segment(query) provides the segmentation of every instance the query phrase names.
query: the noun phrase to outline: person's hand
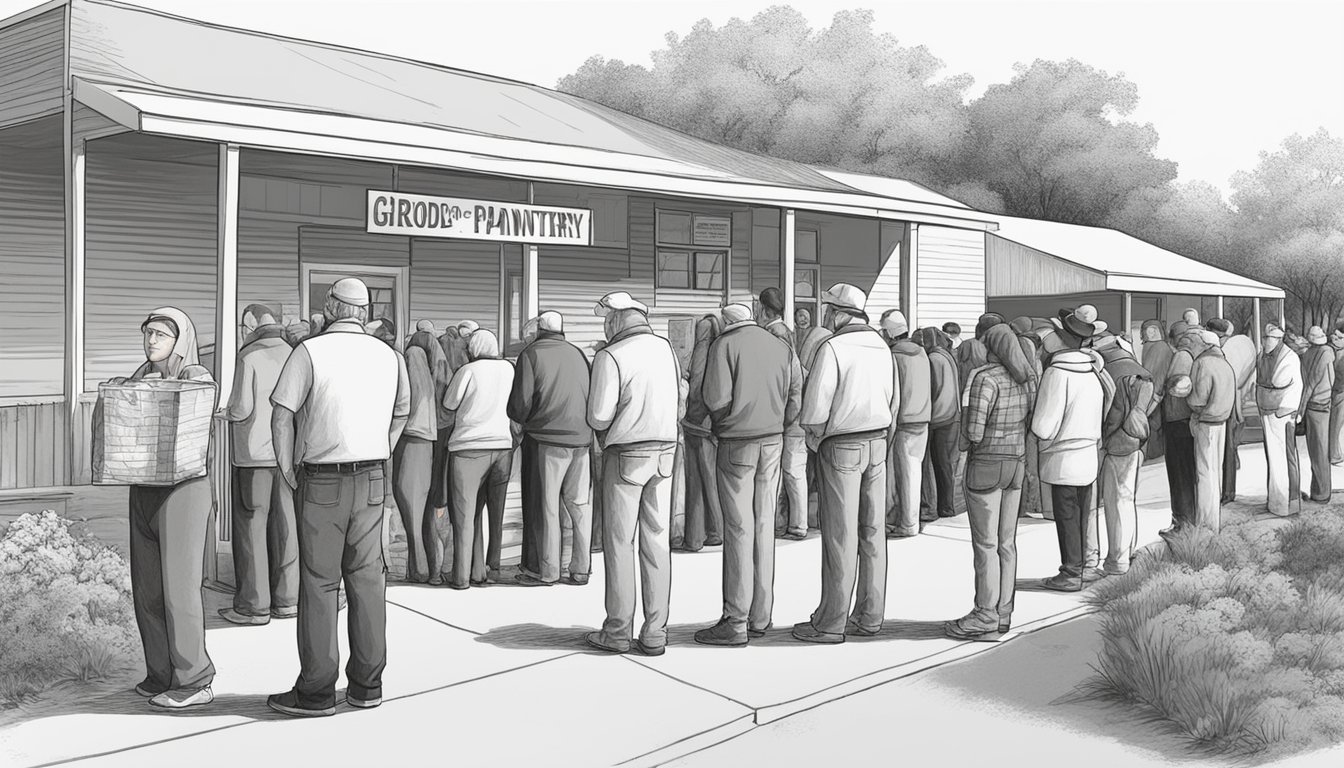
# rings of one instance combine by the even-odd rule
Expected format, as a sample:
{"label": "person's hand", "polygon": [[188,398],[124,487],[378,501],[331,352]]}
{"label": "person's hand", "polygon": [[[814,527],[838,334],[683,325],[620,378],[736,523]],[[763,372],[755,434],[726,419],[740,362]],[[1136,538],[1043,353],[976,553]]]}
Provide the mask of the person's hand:
{"label": "person's hand", "polygon": [[279,466],[280,473],[286,484],[292,491],[297,491],[297,475],[292,465],[286,466]]}

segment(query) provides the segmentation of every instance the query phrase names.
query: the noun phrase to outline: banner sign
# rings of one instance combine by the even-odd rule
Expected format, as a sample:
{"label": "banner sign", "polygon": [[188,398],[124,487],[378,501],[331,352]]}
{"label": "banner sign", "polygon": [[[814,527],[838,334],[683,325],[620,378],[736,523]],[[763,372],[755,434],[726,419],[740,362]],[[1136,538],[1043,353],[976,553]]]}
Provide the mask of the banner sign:
{"label": "banner sign", "polygon": [[369,190],[367,198],[366,229],[367,233],[443,238],[560,245],[591,245],[592,210],[541,206],[505,202],[436,197],[388,191]]}

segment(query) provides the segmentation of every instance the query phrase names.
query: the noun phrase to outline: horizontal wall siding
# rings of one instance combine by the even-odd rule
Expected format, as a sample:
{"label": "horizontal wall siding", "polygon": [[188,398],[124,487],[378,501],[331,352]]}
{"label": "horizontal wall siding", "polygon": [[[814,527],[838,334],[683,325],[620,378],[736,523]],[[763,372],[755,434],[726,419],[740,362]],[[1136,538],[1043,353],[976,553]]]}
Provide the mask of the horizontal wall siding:
{"label": "horizontal wall siding", "polygon": [[941,227],[921,226],[919,230],[916,290],[917,294],[917,323],[922,326],[941,325],[949,321],[956,322],[964,328],[973,328],[986,307],[985,283],[985,233]]}
{"label": "horizontal wall siding", "polygon": [[58,115],[0,131],[0,359],[0,397],[62,395],[64,384],[65,277],[64,272],[64,181],[60,133],[63,123]]}
{"label": "horizontal wall siding", "polygon": [[61,109],[65,103],[62,82],[64,70],[64,8],[57,8],[14,25],[0,30],[0,127],[20,122]]}
{"label": "horizontal wall siding", "polygon": [[560,312],[564,317],[567,338],[586,351],[591,351],[593,345],[604,339],[603,319],[595,315],[593,309],[598,299],[608,291],[625,290],[647,302],[652,294],[651,286],[625,277],[629,259],[629,251],[610,249],[560,247],[541,247],[538,255],[539,309]]}
{"label": "horizontal wall siding", "polygon": [[320,226],[301,226],[299,230],[299,253],[301,262],[361,266],[407,267],[410,260],[410,238],[368,233],[360,228],[352,228]]}
{"label": "horizontal wall siding", "polygon": [[986,295],[992,297],[1052,295],[1105,291],[1105,276],[1042,252],[989,233],[986,237]]}
{"label": "horizontal wall siding", "polygon": [[567,185],[536,183],[534,187],[534,204],[541,205],[587,209],[592,212],[592,246],[598,248],[628,249],[629,229],[629,196],[622,191]]}
{"label": "horizontal wall siding", "polygon": [[238,245],[238,316],[248,304],[259,303],[264,304],[281,313],[286,324],[301,320],[299,252],[299,230],[303,223],[301,217],[279,218],[243,210],[239,216]]}
{"label": "horizontal wall siding", "polygon": [[779,287],[781,258],[780,213],[779,209],[757,208],[751,210],[750,258],[751,268],[751,290],[757,295],[767,287]]}
{"label": "horizontal wall siding", "polygon": [[476,322],[483,328],[498,332],[500,289],[500,245],[493,243],[418,238],[411,241],[411,323],[426,319],[433,321],[439,331],[468,319]]}
{"label": "horizontal wall siding", "polygon": [[128,376],[145,360],[139,327],[150,311],[163,305],[178,307],[192,319],[200,346],[214,343],[216,296],[217,150],[214,145],[129,134],[90,142],[87,151],[86,292],[86,389],[96,389],[97,383],[114,376]]}
{"label": "horizontal wall siding", "polygon": [[409,166],[399,166],[397,170],[397,183],[398,191],[418,194],[523,203],[527,202],[527,182],[523,180],[478,175]]}
{"label": "horizontal wall siding", "polygon": [[63,401],[18,405],[0,406],[0,490],[46,487],[65,484],[66,461],[65,442],[67,414]]}

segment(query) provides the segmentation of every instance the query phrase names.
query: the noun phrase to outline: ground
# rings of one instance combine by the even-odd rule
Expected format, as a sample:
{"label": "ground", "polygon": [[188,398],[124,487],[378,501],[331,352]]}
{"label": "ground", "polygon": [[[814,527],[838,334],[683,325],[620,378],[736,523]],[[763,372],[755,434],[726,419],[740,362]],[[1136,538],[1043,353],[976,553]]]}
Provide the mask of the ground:
{"label": "ground", "polygon": [[[778,543],[775,630],[743,650],[695,646],[692,633],[718,618],[721,558],[717,549],[675,557],[670,649],[664,657],[608,656],[586,650],[581,636],[603,618],[601,559],[589,587],[526,588],[495,586],[461,592],[400,584],[389,587],[389,655],[383,707],[368,712],[341,707],[336,717],[297,723],[265,708],[265,695],[289,688],[298,669],[292,621],[244,629],[211,620],[207,644],[217,667],[215,705],[179,714],[156,713],[126,688],[96,687],[22,712],[26,719],[0,729],[0,765],[230,765],[262,755],[299,754],[320,765],[382,764],[388,756],[444,754],[472,764],[560,766],[794,764],[802,760],[887,758],[896,753],[957,765],[985,762],[1049,765],[1082,758],[1095,765],[1207,764],[1184,750],[1178,739],[1113,707],[1070,698],[1096,656],[1097,634],[1080,596],[1040,591],[1033,582],[1054,572],[1059,557],[1052,523],[1024,519],[1019,535],[1021,592],[1012,636],[999,643],[961,643],[943,637],[940,624],[969,610],[972,590],[969,536],[964,516],[937,523],[916,539],[889,542],[887,622],[881,635],[824,648],[791,641],[788,627],[807,618],[819,596],[819,540]],[[1140,531],[1151,542],[1169,517],[1164,472],[1159,462],[1142,470]],[[1247,508],[1264,502],[1263,461],[1259,446],[1243,446],[1242,492]],[[1342,754],[1305,756],[1294,764],[1339,765]],[[209,592],[210,615],[226,598]]]}

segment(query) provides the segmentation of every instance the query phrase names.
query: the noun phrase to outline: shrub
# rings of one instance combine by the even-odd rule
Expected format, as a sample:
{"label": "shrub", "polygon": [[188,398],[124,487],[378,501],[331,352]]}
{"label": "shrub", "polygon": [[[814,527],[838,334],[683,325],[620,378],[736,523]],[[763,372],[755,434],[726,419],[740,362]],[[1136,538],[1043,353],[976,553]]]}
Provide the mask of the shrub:
{"label": "shrub", "polygon": [[109,677],[132,665],[138,648],[128,565],[115,550],[87,539],[77,539],[69,529],[70,523],[49,510],[38,514],[25,514],[14,521],[0,540],[0,648],[0,707],[14,707],[53,684],[71,680],[85,682]]}
{"label": "shrub", "polygon": [[1194,744],[1211,752],[1243,756],[1265,752],[1286,753],[1327,745],[1344,739],[1344,515],[1327,507],[1303,515],[1277,530],[1252,522],[1228,526],[1218,534],[1195,528],[1170,537],[1168,546],[1136,561],[1127,576],[1102,582],[1087,599],[1098,607],[1103,641],[1094,677],[1083,692],[1133,703],[1179,730]]}

